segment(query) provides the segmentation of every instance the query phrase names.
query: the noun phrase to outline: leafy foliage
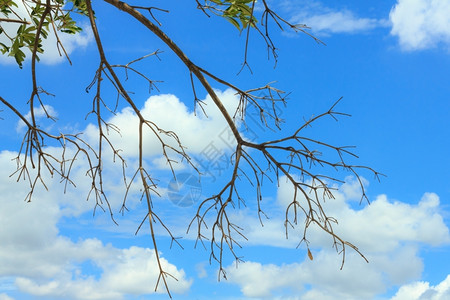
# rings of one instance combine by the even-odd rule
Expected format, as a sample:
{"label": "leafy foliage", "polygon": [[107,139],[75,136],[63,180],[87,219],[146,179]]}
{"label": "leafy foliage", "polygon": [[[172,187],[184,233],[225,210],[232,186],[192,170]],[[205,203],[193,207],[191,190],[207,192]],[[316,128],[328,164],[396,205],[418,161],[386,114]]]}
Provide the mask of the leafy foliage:
{"label": "leafy foliage", "polygon": [[240,31],[244,29],[248,26],[255,26],[257,21],[253,14],[254,5],[255,1],[251,0],[224,1],[220,0],[211,0],[210,2],[214,4],[213,6],[209,6],[209,9],[212,10],[217,11],[219,15],[223,17],[231,23]]}
{"label": "leafy foliage", "polygon": [[[76,34],[82,30],[72,17],[71,13],[74,12],[87,15],[86,2],[82,0],[75,0],[71,1],[59,0],[54,1],[51,6],[47,5],[42,1],[24,1],[23,6],[25,13],[19,8],[19,5],[12,0],[0,0],[0,13],[7,18],[1,18],[0,29],[0,37],[6,37],[9,42],[8,44],[0,43],[0,52],[14,58],[21,69],[26,56],[25,50],[27,49],[36,56],[37,60],[40,60],[36,53],[43,53],[42,40],[48,38],[49,34],[54,34],[59,42],[58,33]],[[19,24],[17,30],[13,33],[9,30],[5,29],[2,23]],[[73,8],[69,9],[64,8],[71,2]]]}
{"label": "leafy foliage", "polygon": [[[42,39],[48,38],[49,34],[55,34],[57,38],[59,33],[74,34],[78,33],[83,30],[72,17],[72,13],[88,16],[87,4],[85,0],[57,0],[51,1],[52,5],[48,7],[43,0],[39,1],[26,0],[23,2],[27,12],[24,16],[20,12],[19,5],[13,0],[0,0],[0,13],[7,18],[0,19],[6,23],[16,23],[20,24],[14,36],[9,32],[0,24],[0,36],[6,36],[9,41],[7,44],[0,42],[0,52],[14,58],[21,69],[26,56],[25,48],[32,53],[43,53],[45,49],[42,48]],[[253,10],[255,1],[251,0],[238,0],[232,1],[213,0],[204,2],[207,4],[200,6],[224,18],[232,24],[240,31],[250,26],[255,26],[257,21],[253,14]]]}

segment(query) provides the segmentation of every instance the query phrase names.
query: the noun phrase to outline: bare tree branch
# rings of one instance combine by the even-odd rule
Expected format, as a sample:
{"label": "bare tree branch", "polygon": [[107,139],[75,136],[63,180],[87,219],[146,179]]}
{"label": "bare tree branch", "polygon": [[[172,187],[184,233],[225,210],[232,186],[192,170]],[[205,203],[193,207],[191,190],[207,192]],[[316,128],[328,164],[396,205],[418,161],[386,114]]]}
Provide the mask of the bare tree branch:
{"label": "bare tree branch", "polygon": [[[160,195],[156,181],[151,171],[146,168],[146,158],[144,154],[144,135],[149,133],[155,137],[161,153],[176,179],[174,163],[183,162],[200,174],[177,133],[163,128],[144,116],[130,93],[125,89],[124,84],[129,78],[129,72],[144,80],[152,91],[158,82],[139,69],[136,63],[148,57],[159,57],[160,49],[126,63],[110,63],[104,47],[91,0],[74,3],[72,8],[64,9],[62,4],[47,0],[24,3],[30,18],[33,12],[30,8],[37,3],[45,8],[38,19],[34,18],[35,34],[31,49],[31,68],[32,90],[28,99],[30,118],[18,110],[12,102],[0,97],[0,102],[13,112],[25,125],[26,131],[16,158],[17,170],[11,175],[29,182],[30,191],[25,200],[30,201],[38,183],[47,189],[44,173],[59,176],[65,185],[75,185],[71,177],[71,172],[77,160],[82,160],[87,167],[86,174],[91,182],[88,198],[95,197],[95,209],[99,208],[110,213],[111,219],[115,222],[113,210],[108,199],[103,180],[103,165],[106,151],[111,151],[113,158],[121,163],[125,191],[120,212],[128,211],[127,200],[134,186],[139,184],[141,200],[145,198],[146,212],[136,233],[147,223],[155,253],[159,274],[154,291],[162,284],[170,298],[169,278],[177,279],[165,270],[158,249],[158,241],[155,230],[155,224],[160,224],[170,237],[172,242],[182,246],[153,206],[152,197]],[[196,232],[196,243],[209,246],[210,262],[215,261],[219,266],[218,278],[225,278],[224,257],[229,252],[237,262],[242,261],[237,251],[247,239],[243,226],[234,220],[234,210],[247,203],[241,192],[242,186],[248,186],[253,190],[257,216],[262,227],[270,214],[265,211],[262,189],[263,184],[277,185],[282,179],[291,184],[295,192],[284,212],[285,233],[288,238],[290,228],[294,228],[303,222],[303,234],[298,236],[299,244],[305,243],[309,258],[313,259],[309,246],[308,236],[311,226],[316,226],[331,237],[335,250],[342,255],[342,268],[344,264],[347,248],[353,249],[367,262],[365,257],[356,246],[334,232],[334,226],[338,221],[328,214],[322,203],[335,197],[333,184],[343,182],[338,176],[327,175],[336,170],[354,175],[359,183],[363,200],[367,198],[360,172],[371,172],[378,178],[381,174],[369,167],[354,164],[350,161],[358,157],[349,146],[337,146],[324,140],[308,137],[306,133],[307,129],[321,120],[330,117],[337,121],[339,117],[350,115],[336,110],[339,99],[328,110],[300,123],[290,135],[262,142],[245,138],[246,120],[250,108],[257,112],[262,127],[280,131],[283,120],[277,110],[277,104],[284,105],[289,94],[273,86],[273,82],[255,88],[245,89],[194,63],[182,49],[164,31],[152,11],[169,12],[163,9],[151,6],[133,6],[118,0],[104,1],[138,21],[155,36],[159,38],[187,69],[194,96],[194,103],[203,108],[194,84],[198,80],[222,115],[236,142],[231,158],[232,168],[217,193],[203,200],[199,205],[187,229]],[[69,58],[58,36],[60,14],[76,11],[86,15],[93,33],[99,57],[98,65],[93,79],[85,91],[95,90],[92,101],[92,109],[88,115],[95,117],[97,129],[97,145],[91,145],[78,134],[52,134],[40,127],[35,110],[39,107],[43,109],[48,119],[56,120],[46,109],[44,98],[51,94],[38,85],[36,66],[46,28],[53,28],[58,49],[62,49],[69,62]],[[277,50],[270,31],[269,21],[281,30],[285,27],[308,35],[318,43],[323,42],[310,34],[306,25],[293,25],[273,11],[267,1],[262,0],[263,10],[258,24],[255,14],[255,0],[250,2],[240,14],[228,16],[227,5],[235,5],[235,1],[213,2],[196,0],[197,6],[209,17],[209,13],[234,20],[233,24],[241,30],[246,29],[244,60],[241,68],[250,67],[248,61],[250,30],[256,30],[263,39],[270,54],[277,60]],[[120,128],[106,120],[106,116],[117,112],[120,100],[129,106],[138,120],[137,127],[138,162],[129,181],[125,175],[128,166],[108,134],[110,130],[120,133]],[[234,91],[240,101],[233,112],[229,112],[213,88],[215,84],[222,85]],[[105,81],[110,83],[117,96],[115,103],[110,103],[103,92]],[[59,156],[46,150],[50,142],[60,146],[61,152]],[[28,24],[15,14],[16,19],[0,19],[6,22]],[[121,79],[117,70],[124,70],[126,79]],[[140,11],[148,13],[149,17],[144,16]],[[75,32],[78,27],[69,27]]]}

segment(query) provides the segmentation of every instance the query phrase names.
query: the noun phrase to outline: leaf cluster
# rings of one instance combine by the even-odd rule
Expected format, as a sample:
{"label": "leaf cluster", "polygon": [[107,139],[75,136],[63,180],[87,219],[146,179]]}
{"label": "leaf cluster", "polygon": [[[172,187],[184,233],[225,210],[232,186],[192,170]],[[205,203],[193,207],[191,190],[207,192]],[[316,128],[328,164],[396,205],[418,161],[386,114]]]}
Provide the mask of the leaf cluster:
{"label": "leaf cluster", "polygon": [[257,1],[251,0],[234,0],[230,1],[224,0],[210,0],[208,5],[206,7],[217,14],[223,17],[236,27],[240,31],[241,31],[249,26],[253,26],[254,27],[257,21],[253,14],[254,3]]}
{"label": "leaf cluster", "polygon": [[[0,42],[0,52],[14,58],[21,69],[26,56],[25,52],[27,48],[31,53],[43,53],[44,49],[42,45],[43,39],[47,39],[50,33],[53,32],[59,42],[58,33],[75,34],[83,30],[72,17],[71,12],[87,15],[86,4],[85,0],[56,0],[49,5],[43,1],[22,2],[27,14],[20,13],[19,5],[14,0],[0,0],[0,13],[6,18],[1,18],[0,29],[0,37],[6,37],[7,43]],[[9,32],[5,28],[2,23],[19,24],[17,30],[13,33]],[[73,6],[69,9],[64,8],[69,1]],[[40,57],[36,56],[38,61]]]}

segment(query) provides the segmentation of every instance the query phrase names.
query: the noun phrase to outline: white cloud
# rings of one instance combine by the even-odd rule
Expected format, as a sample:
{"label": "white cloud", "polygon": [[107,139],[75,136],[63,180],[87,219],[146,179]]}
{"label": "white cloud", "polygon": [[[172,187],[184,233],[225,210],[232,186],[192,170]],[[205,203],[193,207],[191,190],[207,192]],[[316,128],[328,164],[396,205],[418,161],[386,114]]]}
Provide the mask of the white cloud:
{"label": "white cloud", "polygon": [[281,5],[288,13],[292,14],[290,21],[295,24],[304,24],[311,28],[311,29],[314,34],[327,35],[333,33],[346,33],[350,34],[370,31],[378,27],[385,27],[388,25],[386,20],[380,19],[360,17],[355,15],[353,12],[347,9],[336,10],[326,7],[317,1],[305,2],[284,1]]}
{"label": "white cloud", "polygon": [[[154,283],[156,283],[159,273],[158,268],[155,262],[155,256],[153,250],[136,247],[131,247],[128,249],[115,249],[110,246],[104,247],[97,241],[87,241],[87,243],[98,244],[91,248],[87,247],[89,258],[93,259],[95,263],[99,265],[103,272],[99,279],[81,274],[81,270],[76,270],[70,274],[59,274],[49,281],[44,283],[39,283],[43,280],[36,280],[20,277],[16,281],[17,287],[22,291],[34,295],[60,297],[66,299],[120,299],[125,295],[142,295],[154,293]],[[163,258],[161,262],[166,271],[176,277],[180,281],[178,282],[170,278],[168,282],[172,292],[177,293],[188,291],[192,281],[186,280],[184,271],[180,270]],[[158,286],[158,293],[165,293],[163,286]],[[94,254],[99,257],[95,258],[89,257]],[[78,250],[86,250],[82,248]]]}
{"label": "white cloud", "polygon": [[[376,294],[383,292],[383,276],[376,270],[371,268],[360,258],[352,254],[347,258],[347,264],[343,270],[339,270],[339,260],[334,251],[321,251],[314,254],[314,261],[306,260],[302,262],[286,264],[282,265],[264,264],[257,262],[247,262],[239,264],[237,269],[234,265],[227,268],[228,282],[239,285],[243,294],[248,297],[256,297],[269,298],[274,295],[286,293],[288,295],[296,294],[309,299],[312,295],[321,294],[323,296],[315,299],[325,299],[329,298],[338,299],[369,299]],[[311,285],[309,290],[307,285]]]}
{"label": "white cloud", "polygon": [[[360,193],[358,181],[347,179],[347,183],[342,186],[339,191],[334,193],[336,199],[327,201],[323,206],[328,215],[334,217],[339,221],[339,225],[334,228],[336,232],[343,236],[352,237],[361,249],[379,252],[389,252],[398,247],[403,243],[418,243],[422,242],[434,246],[450,242],[449,230],[445,225],[439,209],[439,197],[433,193],[425,193],[417,205],[413,205],[396,201],[389,201],[386,195],[380,195],[368,205],[356,210],[349,205],[349,200],[355,199],[355,195]],[[278,197],[281,204],[286,205],[286,199],[292,199],[292,187],[285,184],[280,186]],[[320,234],[320,230],[312,229],[310,240],[322,246],[328,242],[325,236]]]}
{"label": "white cloud", "polygon": [[[334,231],[357,246],[368,259],[368,264],[352,250],[348,249],[343,270],[339,270],[341,261],[335,251],[330,249],[330,238],[317,229],[312,228],[308,236],[313,253],[314,261],[301,257],[305,260],[282,265],[265,264],[258,262],[248,262],[240,264],[237,269],[234,265],[227,268],[229,282],[239,285],[243,294],[248,297],[269,297],[290,290],[297,290],[296,294],[301,294],[301,299],[371,299],[396,285],[401,285],[420,278],[423,267],[422,259],[419,255],[419,245],[439,246],[450,243],[450,233],[440,213],[439,198],[436,194],[426,192],[418,204],[408,204],[390,200],[384,195],[379,196],[369,205],[354,209],[349,203],[357,198],[358,183],[354,180],[349,180],[335,195],[336,199],[327,201],[324,205],[329,216],[336,217],[340,224],[334,227]],[[239,220],[246,220],[245,232],[253,244],[271,245],[280,247],[292,247],[292,243],[282,239],[284,232],[282,215],[276,214],[271,207],[272,218],[264,222],[265,233],[260,235],[253,234],[258,230],[257,218],[251,216],[242,216]],[[292,195],[292,188],[281,179],[278,194],[278,202],[281,208],[285,206]],[[300,236],[294,229],[289,237],[294,240]],[[300,219],[300,227],[304,224]]]}
{"label": "white cloud", "polygon": [[[37,121],[41,120],[39,119],[44,119],[48,117],[56,118],[58,115],[57,111],[50,105],[44,105],[43,107],[41,106],[35,107],[34,112],[34,116]],[[16,132],[20,133],[23,131],[26,126],[26,124],[21,120],[19,120],[16,127]],[[29,112],[24,116],[27,121],[31,121],[31,112]],[[50,126],[45,129],[49,131],[51,128],[52,123]],[[41,125],[44,122],[40,121]]]}
{"label": "white cloud", "polygon": [[[388,199],[386,195],[380,195],[369,205],[364,204],[353,209],[351,204],[360,200],[361,191],[358,180],[348,176],[345,183],[337,187],[339,191],[334,192],[335,199],[331,199],[322,204],[328,216],[335,217],[340,223],[333,228],[337,233],[354,241],[360,249],[378,252],[389,252],[406,243],[418,243],[422,242],[434,246],[450,242],[449,230],[445,225],[439,209],[439,197],[433,193],[425,193],[417,205],[408,204],[397,201],[393,202]],[[298,228],[288,230],[290,239],[285,239],[285,230],[284,223],[285,209],[293,199],[293,188],[285,179],[285,177],[280,177],[276,203],[276,206],[267,204],[274,202],[264,198],[261,208],[268,214],[269,219],[263,218],[264,227],[262,229],[257,215],[252,213],[252,209],[242,210],[232,216],[234,220],[245,227],[245,234],[249,239],[248,243],[254,245],[268,245],[282,247],[291,247],[297,245],[299,241],[296,237],[301,236],[304,217],[299,213]],[[321,247],[328,247],[330,241],[327,235],[323,234],[321,230],[311,226],[309,240],[314,244]],[[361,178],[366,188],[368,184],[367,179]],[[302,195],[298,195],[298,200],[302,202]]]}
{"label": "white cloud", "polygon": [[381,26],[382,24],[379,20],[370,18],[362,18],[355,16],[351,11],[345,10],[340,11],[335,11],[313,15],[298,16],[297,20],[311,27],[312,31],[318,33],[354,33],[368,31]]}
{"label": "white cloud", "polygon": [[294,264],[286,265],[281,267],[276,265],[270,264],[263,265],[257,262],[246,262],[240,264],[238,268],[234,266],[230,266],[227,270],[230,282],[238,283],[241,287],[241,290],[244,295],[248,297],[266,297],[271,296],[271,292],[277,288],[289,286],[295,289],[300,289],[303,287],[299,283],[304,277],[298,264]]}
{"label": "white cloud", "polygon": [[[84,30],[80,33],[75,35],[61,32],[58,33],[58,36],[67,53],[70,58],[70,54],[77,49],[84,48],[93,40],[93,35],[90,27],[85,24],[78,25]],[[43,39],[42,46],[43,44],[44,53],[38,55],[42,63],[51,65],[63,62],[66,58],[61,47],[58,50],[57,43],[57,39],[52,28],[51,28],[49,33],[47,39]],[[2,27],[9,36],[14,37],[20,24],[3,22]],[[14,11],[20,16],[27,16],[29,20],[27,11],[21,1],[17,1],[18,8],[14,8]],[[12,57],[4,55],[0,55],[0,63],[15,64],[15,59]],[[10,40],[3,34],[0,37],[0,41],[9,46]],[[31,59],[31,52],[27,49],[22,49],[26,55],[26,60]]]}
{"label": "white cloud", "polygon": [[400,202],[390,202],[385,195],[378,196],[370,205],[359,211],[355,211],[347,207],[336,216],[339,220],[343,220],[337,228],[338,232],[350,237],[356,236],[359,244],[361,248],[373,250],[381,252],[386,251],[391,251],[402,243],[416,243],[421,242],[436,246],[450,241],[449,232],[448,228],[444,224],[443,219],[439,212],[439,199],[436,194],[426,193],[417,205],[412,205]]}
{"label": "white cloud", "polygon": [[197,276],[200,278],[206,278],[208,275],[206,268],[207,262],[201,262],[197,264],[196,264],[195,268],[197,272]]}
{"label": "white cloud", "polygon": [[[234,137],[229,136],[228,126],[220,112],[208,96],[202,101],[206,104],[204,107],[208,117],[204,116],[199,108],[196,116],[193,111],[189,111],[185,104],[179,100],[176,96],[169,94],[159,95],[149,97],[141,110],[141,114],[147,119],[151,121],[163,130],[175,132],[188,153],[199,153],[212,144],[216,148],[221,151],[229,149],[235,145]],[[138,119],[131,108],[125,108],[107,121],[120,129],[120,134],[110,129],[109,136],[112,143],[119,149],[123,150],[123,155],[136,158],[138,154]],[[144,156],[150,156],[161,155],[161,145],[153,132],[146,128],[144,131]],[[239,99],[232,90],[229,89],[223,92],[215,91],[229,112],[234,112],[238,104]],[[95,144],[97,140],[97,126],[91,125],[86,128],[86,135],[88,140]],[[162,134],[160,135],[169,145],[176,146],[174,140]],[[155,165],[162,167],[165,165],[165,161],[160,159],[155,159]]]}
{"label": "white cloud", "polygon": [[[19,290],[28,294],[68,299],[87,299],[87,295],[93,299],[120,299],[126,294],[152,294],[158,276],[153,250],[141,248],[118,249],[95,238],[90,238],[74,241],[66,236],[60,234],[57,224],[64,218],[78,218],[94,208],[95,202],[84,200],[90,188],[90,182],[86,178],[85,163],[80,156],[71,172],[73,181],[77,183],[77,188],[69,188],[62,198],[63,186],[56,180],[43,177],[49,191],[45,191],[41,185],[36,189],[32,203],[23,203],[28,190],[25,182],[15,183],[5,180],[0,183],[0,200],[2,207],[0,218],[0,237],[3,241],[0,250],[0,260],[8,262],[0,265],[0,277],[4,276],[15,277],[14,285]],[[208,118],[200,114],[196,116],[178,99],[171,94],[149,97],[142,110],[143,115],[156,123],[163,129],[176,131],[191,153],[199,153],[212,141],[221,150],[227,150],[230,145],[224,142],[220,135],[227,127],[222,115],[208,97],[205,101]],[[121,128],[121,135],[111,133],[110,137],[118,146],[127,152],[127,164],[132,170],[135,166],[134,148],[137,140],[136,118],[127,108],[108,120]],[[180,281],[169,280],[170,292],[181,293],[187,291],[192,283],[184,272],[163,258],[163,268]],[[120,187],[121,176],[105,176],[103,184],[109,195],[109,200],[114,212],[122,205],[123,191]],[[7,178],[15,169],[15,164],[10,160],[18,154],[5,151],[0,153],[1,166],[6,166],[0,170],[0,178]],[[238,100],[234,93],[229,90],[217,93],[230,112],[234,110]],[[137,220],[129,218],[120,223],[122,232],[134,233],[142,218],[141,214]],[[119,164],[103,163],[103,174],[122,174]],[[160,147],[151,143],[148,137],[145,154],[154,156],[160,153]],[[87,140],[96,143],[95,133],[96,129],[94,125],[89,125],[87,129]],[[127,203],[127,207],[134,210],[141,203],[139,197],[130,197]],[[100,275],[94,276],[81,267],[87,263],[93,265]],[[47,147],[45,150],[57,157],[61,149],[56,147]],[[69,147],[65,156],[69,157],[74,150]],[[37,117],[43,117],[43,110],[37,110]],[[161,161],[157,158],[152,161],[156,165],[161,165]],[[56,113],[51,107],[47,107],[52,114]],[[133,186],[133,192],[140,187]]]}
{"label": "white cloud", "polygon": [[429,282],[416,282],[406,285],[402,286],[391,300],[445,300],[450,299],[450,274],[442,282],[435,286],[430,286]]}
{"label": "white cloud", "polygon": [[[84,195],[88,192],[89,183],[79,185],[77,192],[72,192],[61,198],[62,188],[57,181],[47,179],[48,192],[38,186],[32,202],[27,203],[23,201],[28,190],[25,182],[21,181],[17,183],[9,176],[14,170],[15,164],[11,160],[17,153],[2,151],[0,155],[0,177],[4,179],[0,181],[0,238],[2,242],[0,249],[0,277],[15,278],[14,284],[17,289],[26,294],[45,297],[55,297],[61,299],[121,299],[128,294],[140,295],[153,293],[158,276],[158,268],[156,264],[154,250],[140,247],[134,247],[119,249],[96,238],[70,238],[60,233],[58,224],[63,216],[77,216],[81,212],[92,208],[93,204],[85,206]],[[183,271],[162,257],[161,262],[164,269],[179,280],[169,279],[169,285],[173,293],[182,293],[188,290],[192,282]],[[74,169],[74,176],[82,176],[82,170]],[[93,266],[95,271],[84,268],[86,264]],[[159,288],[158,293],[164,293],[164,289]],[[72,202],[80,204],[67,204]]]}
{"label": "white cloud", "polygon": [[[340,258],[330,247],[330,238],[312,227],[309,238],[315,261],[299,260],[282,265],[266,264],[259,262],[250,262],[227,268],[229,282],[239,285],[244,295],[248,297],[273,297],[288,290],[292,293],[301,295],[297,299],[370,299],[395,285],[400,285],[419,279],[423,268],[419,245],[439,246],[450,242],[450,235],[441,215],[439,196],[427,192],[417,203],[409,204],[391,200],[385,195],[378,196],[371,204],[355,208],[354,204],[359,200],[359,183],[353,178],[349,178],[334,195],[336,199],[327,201],[324,205],[329,215],[338,218],[339,224],[334,227],[336,232],[358,246],[369,260],[369,265],[349,248],[344,269],[340,271]],[[75,241],[60,233],[58,223],[62,217],[79,216],[93,207],[93,203],[83,199],[90,186],[89,180],[85,180],[85,171],[81,167],[74,169],[72,173],[79,189],[72,189],[61,199],[62,189],[58,182],[48,180],[49,193],[39,189],[32,203],[21,202],[27,191],[23,184],[15,184],[7,180],[0,181],[0,241],[0,262],[0,276],[15,276],[15,286],[24,293],[58,298],[87,299],[87,294],[93,299],[119,299],[128,294],[141,294],[152,293],[153,287],[149,282],[156,282],[156,277],[153,250],[137,247],[119,249],[96,238],[86,238]],[[208,98],[209,118],[194,115],[179,99],[172,95],[150,96],[142,110],[143,114],[163,128],[177,132],[180,138],[193,153],[199,153],[212,141],[216,141],[219,148],[224,149],[228,147],[216,134],[227,126]],[[243,209],[229,216],[245,229],[244,234],[251,240],[243,245],[268,245],[278,247],[295,247],[301,235],[302,220],[298,229],[290,231],[290,240],[285,240],[283,223],[284,209],[292,197],[292,187],[281,178],[276,199],[263,198],[263,208],[270,217],[261,229],[259,220],[254,211]],[[129,109],[124,109],[108,121],[121,128],[121,136],[111,132],[110,138],[131,157],[129,164],[133,169],[137,136],[136,119]],[[192,282],[181,269],[163,259],[166,270],[175,275],[180,281],[171,283],[172,291],[181,293],[188,290]],[[113,194],[110,200],[114,208],[120,206],[122,200],[117,176],[105,176],[104,186]],[[15,167],[9,160],[17,154],[10,152],[0,152],[0,178],[7,178]],[[230,109],[237,103],[236,96],[230,90],[217,93]],[[185,215],[171,210],[171,218],[166,225],[181,224]],[[147,139],[145,151],[147,156],[155,156],[161,150]],[[427,295],[445,288],[445,283],[434,287],[425,286],[422,293]],[[104,164],[104,174],[120,174],[112,164]],[[95,143],[95,126],[89,125],[87,139]],[[87,263],[93,265],[99,271],[94,275],[86,271],[82,265]],[[209,275],[201,264],[196,266],[199,278]],[[132,199],[128,207],[139,206],[139,199]],[[397,294],[407,293],[410,285],[405,285]],[[175,236],[182,232],[175,228]],[[154,164],[161,165],[157,157]],[[48,148],[55,152],[61,149]],[[368,181],[362,180],[367,187]]]}
{"label": "white cloud", "polygon": [[4,293],[3,293],[1,294],[0,295],[0,300],[13,300],[15,299],[11,297]]}
{"label": "white cloud", "polygon": [[435,47],[441,43],[450,46],[450,2],[439,0],[398,0],[396,5],[392,9],[390,13],[390,20],[392,24],[391,34],[398,37],[400,45],[404,50],[418,50]]}

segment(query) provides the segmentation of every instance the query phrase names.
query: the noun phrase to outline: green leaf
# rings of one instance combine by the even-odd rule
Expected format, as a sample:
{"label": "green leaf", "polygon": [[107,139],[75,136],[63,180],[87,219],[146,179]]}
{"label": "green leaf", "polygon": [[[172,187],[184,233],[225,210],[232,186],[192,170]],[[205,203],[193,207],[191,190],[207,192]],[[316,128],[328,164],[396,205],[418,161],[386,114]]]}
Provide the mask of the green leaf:
{"label": "green leaf", "polygon": [[20,49],[23,45],[22,46],[18,38],[13,43],[9,56],[13,56],[21,69],[23,66],[22,62],[24,61],[25,57],[25,53]]}
{"label": "green leaf", "polygon": [[8,52],[9,51],[9,47],[8,47],[3,43],[0,42],[0,47],[1,45],[0,51],[3,55],[4,54]]}
{"label": "green leaf", "polygon": [[240,31],[241,31],[240,25],[239,24],[235,19],[231,17],[225,16],[226,19],[231,23]]}
{"label": "green leaf", "polygon": [[250,7],[246,5],[241,4],[239,5],[238,6],[241,12],[241,14],[248,16],[251,16],[252,15],[252,11],[251,7]]}

